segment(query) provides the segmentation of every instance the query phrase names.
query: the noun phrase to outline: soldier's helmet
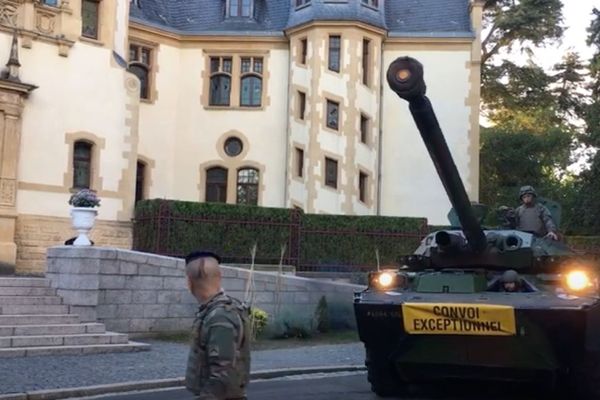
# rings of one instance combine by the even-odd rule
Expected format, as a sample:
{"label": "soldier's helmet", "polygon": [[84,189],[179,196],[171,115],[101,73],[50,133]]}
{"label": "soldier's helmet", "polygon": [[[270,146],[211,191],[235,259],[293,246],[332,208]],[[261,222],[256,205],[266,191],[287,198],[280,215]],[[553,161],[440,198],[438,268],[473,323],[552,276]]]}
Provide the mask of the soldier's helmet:
{"label": "soldier's helmet", "polygon": [[518,273],[514,270],[507,270],[502,274],[501,281],[503,283],[517,283],[520,281]]}
{"label": "soldier's helmet", "polygon": [[534,188],[531,185],[521,186],[519,193],[519,199],[522,199],[523,196],[527,194],[531,194],[535,197],[537,197],[537,194]]}

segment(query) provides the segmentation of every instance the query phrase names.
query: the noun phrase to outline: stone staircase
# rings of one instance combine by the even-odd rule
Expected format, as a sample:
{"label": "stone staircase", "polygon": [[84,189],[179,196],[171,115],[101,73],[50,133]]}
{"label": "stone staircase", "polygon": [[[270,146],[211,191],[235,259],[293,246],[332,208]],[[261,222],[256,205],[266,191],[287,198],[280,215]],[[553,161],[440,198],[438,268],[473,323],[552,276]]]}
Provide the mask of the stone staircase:
{"label": "stone staircase", "polygon": [[51,355],[75,355],[148,350],[149,346],[143,343],[131,342],[126,334],[106,332],[104,324],[99,323],[81,323],[78,315],[70,313],[70,306],[63,304],[63,299],[56,294],[56,289],[52,288],[49,279],[41,278],[0,277],[0,358]]}

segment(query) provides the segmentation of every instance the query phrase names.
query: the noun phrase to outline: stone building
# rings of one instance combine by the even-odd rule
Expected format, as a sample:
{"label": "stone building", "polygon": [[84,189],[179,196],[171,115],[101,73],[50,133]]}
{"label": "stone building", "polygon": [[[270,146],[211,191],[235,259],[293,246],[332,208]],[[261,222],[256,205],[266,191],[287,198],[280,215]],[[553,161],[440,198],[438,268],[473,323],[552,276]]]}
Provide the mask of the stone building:
{"label": "stone building", "polygon": [[426,216],[433,223],[443,223],[449,204],[406,107],[385,85],[385,69],[396,57],[410,54],[425,65],[429,94],[470,195],[476,200],[478,187],[481,0],[0,0],[0,54],[8,63],[0,81],[0,259],[23,273],[43,273],[45,249],[74,235],[70,228],[68,198],[75,189],[90,187],[103,199],[93,237],[97,244],[128,247],[131,240],[131,220],[136,199],[159,198],[251,204],[276,207],[299,207],[307,212],[332,214]]}

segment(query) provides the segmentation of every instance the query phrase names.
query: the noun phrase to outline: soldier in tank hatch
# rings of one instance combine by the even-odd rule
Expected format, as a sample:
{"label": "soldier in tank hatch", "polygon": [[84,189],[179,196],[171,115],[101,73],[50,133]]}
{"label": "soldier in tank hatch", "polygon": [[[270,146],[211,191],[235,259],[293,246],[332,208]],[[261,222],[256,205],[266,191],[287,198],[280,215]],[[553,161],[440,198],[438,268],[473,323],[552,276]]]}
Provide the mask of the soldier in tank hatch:
{"label": "soldier in tank hatch", "polygon": [[185,381],[187,389],[195,394],[197,400],[239,400],[246,399],[246,388],[249,381],[250,365],[250,338],[249,309],[238,300],[227,295],[221,287],[220,257],[212,252],[197,251],[186,256],[186,273],[189,290],[198,301],[200,305],[194,325]]}
{"label": "soldier in tank hatch", "polygon": [[557,229],[550,212],[545,206],[536,202],[537,193],[533,187],[528,185],[520,188],[519,197],[522,203],[515,211],[515,217],[516,229],[531,232],[541,237],[547,237],[553,240],[558,240]]}

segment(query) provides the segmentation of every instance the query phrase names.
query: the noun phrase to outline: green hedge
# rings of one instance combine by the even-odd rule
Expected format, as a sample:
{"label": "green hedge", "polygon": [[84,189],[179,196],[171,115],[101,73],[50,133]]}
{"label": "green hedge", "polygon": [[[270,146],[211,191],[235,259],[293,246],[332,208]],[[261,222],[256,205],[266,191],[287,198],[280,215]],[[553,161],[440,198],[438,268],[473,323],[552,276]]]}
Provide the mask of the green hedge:
{"label": "green hedge", "polygon": [[257,262],[279,262],[281,245],[289,242],[290,237],[291,211],[286,209],[266,208],[209,203],[199,203],[179,201],[151,200],[139,202],[136,208],[134,231],[134,249],[172,256],[182,256],[198,248],[210,249],[221,254],[230,261],[245,261],[251,259],[251,250],[257,242]]}
{"label": "green hedge", "polygon": [[338,267],[358,265],[368,267],[376,266],[375,252],[378,248],[381,264],[395,263],[399,255],[412,253],[427,230],[426,220],[422,218],[406,218],[363,216],[319,215],[305,214],[297,210],[211,203],[201,203],[165,200],[146,200],[138,203],[136,207],[134,229],[134,250],[181,257],[194,249],[203,248],[219,252],[227,262],[249,263],[251,259],[251,248],[257,243],[256,263],[278,264],[282,246],[286,245],[285,262],[301,268],[310,269],[327,265]]}
{"label": "green hedge", "polygon": [[399,255],[409,254],[413,252],[426,232],[426,220],[421,218],[410,218],[367,216],[352,216],[305,214],[302,219],[301,263],[305,265],[338,265],[351,264],[371,266],[376,266],[376,249],[378,252],[381,265],[396,264]]}
{"label": "green hedge", "polygon": [[568,245],[577,250],[580,250],[596,254],[600,254],[600,236],[568,236],[564,239]]}

